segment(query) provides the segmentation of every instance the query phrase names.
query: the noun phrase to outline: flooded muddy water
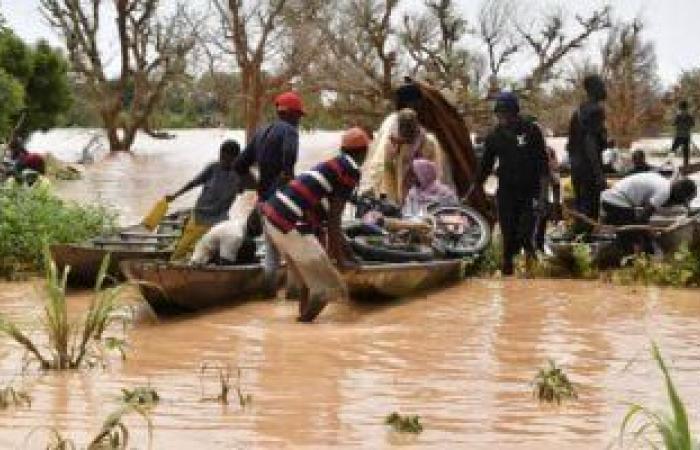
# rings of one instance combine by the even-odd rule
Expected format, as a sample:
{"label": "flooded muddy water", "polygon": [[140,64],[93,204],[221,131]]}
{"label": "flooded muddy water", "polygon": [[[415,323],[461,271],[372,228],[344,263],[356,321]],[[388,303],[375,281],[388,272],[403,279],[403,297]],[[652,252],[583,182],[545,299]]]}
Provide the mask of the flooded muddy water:
{"label": "flooded muddy water", "polygon": [[[0,449],[21,446],[26,435],[37,426],[54,427],[82,443],[99,428],[102,419],[117,407],[121,388],[151,385],[163,399],[153,412],[154,449],[222,448],[386,448],[398,443],[423,448],[604,448],[614,441],[629,400],[666,407],[661,377],[648,356],[650,338],[659,341],[692,417],[699,418],[700,372],[700,304],[695,292],[624,288],[592,283],[514,280],[472,280],[426,296],[391,303],[334,305],[314,325],[295,324],[296,305],[288,302],[253,302],[196,316],[155,322],[140,319],[129,332],[129,355],[124,363],[114,356],[105,370],[26,377],[34,400],[32,408],[0,411]],[[579,389],[579,400],[560,407],[540,406],[532,397],[530,381],[549,357],[563,365]],[[243,410],[233,396],[229,406],[200,400],[219,393],[214,373],[202,379],[199,371],[202,363],[241,367],[241,390],[253,398],[251,406]],[[2,311],[24,322],[38,309],[27,284],[4,285],[0,300]],[[384,416],[394,411],[420,415],[426,431],[414,438],[397,437],[383,425]],[[7,381],[18,373],[20,353],[6,340],[0,340],[0,380]],[[128,420],[136,448],[146,448],[145,423],[134,418]],[[75,308],[87,305],[86,294],[72,298]]]}
{"label": "flooded muddy water", "polygon": [[[295,323],[296,303],[277,301],[254,301],[183,318],[154,320],[142,313],[128,331],[127,360],[111,356],[106,367],[77,373],[21,375],[22,351],[5,337],[0,338],[0,387],[10,382],[25,383],[33,398],[32,408],[12,408],[0,412],[0,448],[45,448],[47,430],[55,428],[83,447],[100,426],[105,417],[119,406],[120,389],[151,385],[162,398],[152,414],[154,449],[306,448],[387,448],[397,445],[410,448],[525,449],[602,449],[615,442],[629,401],[667,409],[662,377],[649,356],[650,340],[658,341],[695,426],[700,426],[700,346],[700,299],[697,292],[613,286],[591,282],[471,279],[431,294],[394,302],[333,304],[311,325]],[[116,205],[126,224],[138,219],[158,196],[179,186],[213,156],[224,132],[163,142],[137,156],[109,158],[86,169],[85,180],[58,185],[58,192],[65,197]],[[531,380],[550,357],[563,367],[578,388],[580,399],[558,407],[542,406],[533,398]],[[0,284],[0,312],[29,327],[35,326],[39,307],[33,282]],[[201,377],[201,364],[231,366],[235,386],[239,367],[241,392],[252,395],[252,404],[243,409],[232,392],[229,406],[201,399],[218,395],[218,379],[212,371]],[[393,412],[420,415],[425,431],[417,436],[397,436],[383,424],[385,416]],[[148,440],[144,420],[128,418],[133,448],[146,448]],[[337,135],[305,136],[308,147],[318,152],[332,147]],[[76,313],[88,306],[89,292],[71,294],[71,312]]]}

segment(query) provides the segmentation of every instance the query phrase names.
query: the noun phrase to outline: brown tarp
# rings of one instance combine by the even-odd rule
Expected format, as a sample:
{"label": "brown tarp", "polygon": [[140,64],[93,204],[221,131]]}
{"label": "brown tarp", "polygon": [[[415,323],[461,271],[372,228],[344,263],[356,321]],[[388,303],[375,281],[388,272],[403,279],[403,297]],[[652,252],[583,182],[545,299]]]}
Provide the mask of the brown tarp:
{"label": "brown tarp", "polygon": [[[422,104],[417,112],[420,123],[437,137],[444,151],[450,159],[454,180],[458,194],[461,198],[467,194],[476,178],[478,170],[478,163],[472,145],[470,133],[466,124],[454,106],[448,102],[436,88],[421,82],[417,82],[422,94]],[[467,200],[469,204],[475,208],[492,222],[494,218],[492,207],[485,195],[482,186],[475,186]]]}

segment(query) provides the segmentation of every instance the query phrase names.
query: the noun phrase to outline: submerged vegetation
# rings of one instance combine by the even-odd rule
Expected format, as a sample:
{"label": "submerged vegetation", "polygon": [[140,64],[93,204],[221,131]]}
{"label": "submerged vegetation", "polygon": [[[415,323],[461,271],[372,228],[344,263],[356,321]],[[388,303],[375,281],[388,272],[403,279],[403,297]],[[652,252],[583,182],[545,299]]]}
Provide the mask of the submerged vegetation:
{"label": "submerged vegetation", "polygon": [[42,266],[42,254],[44,244],[78,242],[111,230],[115,225],[115,215],[103,207],[95,206],[85,206],[63,201],[50,192],[44,190],[19,187],[12,188],[2,187],[0,191],[0,236],[0,275],[10,276],[19,271],[39,271]]}
{"label": "submerged vegetation", "polygon": [[156,390],[149,386],[141,387],[130,389],[122,388],[121,401],[125,404],[149,408],[153,407],[159,403],[160,397]]}
{"label": "submerged vegetation", "polygon": [[[661,355],[658,346],[652,342],[652,356],[662,373],[671,410],[671,414],[655,412],[644,406],[637,404],[631,405],[621,424],[621,440],[627,434],[631,435],[632,440],[636,443],[642,441],[648,448],[664,448],[668,450],[691,450],[699,448],[700,444],[692,434],[690,429],[688,416],[683,402],[676,389],[664,360]],[[632,430],[633,424],[638,426]]]}
{"label": "submerged vegetation", "polygon": [[540,402],[554,404],[552,403],[560,404],[565,400],[576,400],[578,397],[575,387],[561,367],[558,367],[554,361],[550,359],[546,367],[540,368],[533,382],[534,388],[533,394]]}
{"label": "submerged vegetation", "polygon": [[423,431],[423,426],[418,415],[402,415],[398,412],[394,412],[385,417],[385,424],[391,426],[394,431],[401,433],[409,433],[418,434]]}
{"label": "submerged vegetation", "polygon": [[[237,367],[237,378],[235,386],[231,381],[231,369],[229,365],[214,365],[203,363],[200,369],[200,385],[202,392],[202,401],[214,401],[225,405],[229,405],[229,396],[232,389],[235,390],[238,402],[241,408],[245,408],[251,405],[253,400],[252,394],[244,392],[241,383],[241,369]],[[206,375],[213,371],[216,375],[218,383],[218,394],[214,396],[209,395],[205,395],[204,383]]]}
{"label": "submerged vegetation", "polygon": [[23,406],[30,407],[32,400],[28,392],[18,389],[11,385],[7,385],[7,386],[0,388],[0,411],[13,407],[21,407]]}
{"label": "submerged vegetation", "polygon": [[104,359],[104,352],[107,348],[107,342],[113,341],[103,335],[113,322],[124,322],[128,317],[120,313],[125,309],[120,302],[121,295],[125,285],[108,288],[103,288],[109,261],[109,255],[103,260],[96,283],[93,298],[87,311],[80,321],[72,321],[68,318],[66,287],[69,268],[65,268],[61,276],[46,250],[46,278],[44,282],[43,305],[41,322],[43,335],[42,341],[34,341],[27,332],[20,329],[15,323],[0,315],[0,333],[5,334],[24,348],[30,356],[37,361],[43,370],[56,370],[77,369],[97,363]]}
{"label": "submerged vegetation", "polygon": [[687,246],[683,247],[667,260],[657,261],[647,255],[642,254],[627,258],[623,268],[614,274],[614,279],[620,283],[629,284],[650,284],[675,287],[700,287],[700,252],[690,250]]}

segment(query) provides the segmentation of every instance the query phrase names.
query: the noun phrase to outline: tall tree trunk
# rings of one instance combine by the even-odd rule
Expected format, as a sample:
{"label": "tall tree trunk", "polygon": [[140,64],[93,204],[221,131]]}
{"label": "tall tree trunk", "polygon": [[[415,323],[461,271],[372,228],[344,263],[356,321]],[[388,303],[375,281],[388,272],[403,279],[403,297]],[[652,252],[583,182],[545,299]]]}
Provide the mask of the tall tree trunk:
{"label": "tall tree trunk", "polygon": [[262,120],[262,115],[264,104],[264,96],[265,88],[263,78],[259,75],[259,71],[253,68],[248,68],[242,72],[242,90],[244,101],[244,120],[246,136],[246,143],[251,140],[255,132],[260,125]]}

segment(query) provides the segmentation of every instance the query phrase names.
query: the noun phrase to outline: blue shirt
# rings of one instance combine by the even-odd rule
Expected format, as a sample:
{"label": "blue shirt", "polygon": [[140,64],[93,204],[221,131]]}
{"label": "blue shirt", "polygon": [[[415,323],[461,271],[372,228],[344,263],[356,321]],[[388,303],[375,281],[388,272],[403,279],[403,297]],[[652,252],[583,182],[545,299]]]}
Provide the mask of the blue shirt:
{"label": "blue shirt", "polygon": [[289,178],[294,178],[294,167],[297,160],[299,141],[299,135],[296,127],[282,120],[278,120],[273,123],[258,130],[235,162],[235,170],[242,175],[247,174],[253,165],[257,165],[259,171],[258,192],[261,201],[266,200],[280,184],[279,180],[282,174]]}

